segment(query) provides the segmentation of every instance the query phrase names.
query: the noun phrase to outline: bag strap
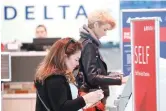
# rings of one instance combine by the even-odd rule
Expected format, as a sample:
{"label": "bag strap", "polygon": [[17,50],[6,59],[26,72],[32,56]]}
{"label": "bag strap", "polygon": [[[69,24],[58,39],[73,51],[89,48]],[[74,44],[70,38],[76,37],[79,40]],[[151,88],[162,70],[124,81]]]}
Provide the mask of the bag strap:
{"label": "bag strap", "polygon": [[38,97],[41,102],[46,109],[47,111],[51,111],[46,105],[42,99],[41,98],[37,90],[36,89],[37,95]]}

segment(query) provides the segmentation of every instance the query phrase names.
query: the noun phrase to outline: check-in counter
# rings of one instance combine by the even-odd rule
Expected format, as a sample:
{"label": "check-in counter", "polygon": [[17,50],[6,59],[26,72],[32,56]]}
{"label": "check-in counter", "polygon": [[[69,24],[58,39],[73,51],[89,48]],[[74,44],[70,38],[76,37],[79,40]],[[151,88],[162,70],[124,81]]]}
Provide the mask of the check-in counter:
{"label": "check-in counter", "polygon": [[36,94],[34,93],[32,94],[4,94],[3,96],[2,107],[2,111],[35,111],[36,98]]}
{"label": "check-in counter", "polygon": [[[40,63],[47,53],[48,52],[38,52],[33,51],[29,52],[10,52],[11,58],[11,82],[5,83],[4,85],[3,104],[3,111],[35,111],[36,94],[35,91],[33,84],[34,76],[35,76],[35,72],[38,65]],[[110,71],[112,70],[116,70],[120,69],[120,52],[119,50],[105,49],[100,49],[101,53],[108,66],[108,70]],[[111,100],[113,99],[108,99],[108,103],[111,103]],[[113,96],[110,97],[113,98]]]}
{"label": "check-in counter", "polygon": [[33,51],[31,52],[9,52],[11,57],[11,81],[9,82],[4,82],[2,86],[3,86],[2,99],[2,107],[3,111],[35,111],[36,96],[35,89],[33,84],[34,76],[36,69],[38,65],[47,53],[48,52],[37,52]]}

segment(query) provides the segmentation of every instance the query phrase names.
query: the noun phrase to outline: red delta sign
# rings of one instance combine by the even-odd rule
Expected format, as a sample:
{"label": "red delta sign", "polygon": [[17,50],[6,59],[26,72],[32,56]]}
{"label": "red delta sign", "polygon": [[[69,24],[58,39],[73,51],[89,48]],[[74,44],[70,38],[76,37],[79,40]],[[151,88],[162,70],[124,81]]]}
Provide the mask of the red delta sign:
{"label": "red delta sign", "polygon": [[133,81],[133,105],[134,111],[157,111],[157,83],[157,77],[158,71],[157,67],[158,49],[159,51],[158,46],[159,30],[159,21],[157,25],[157,20],[155,19],[133,19],[131,22],[131,27],[132,53],[132,71],[133,77],[132,75]]}

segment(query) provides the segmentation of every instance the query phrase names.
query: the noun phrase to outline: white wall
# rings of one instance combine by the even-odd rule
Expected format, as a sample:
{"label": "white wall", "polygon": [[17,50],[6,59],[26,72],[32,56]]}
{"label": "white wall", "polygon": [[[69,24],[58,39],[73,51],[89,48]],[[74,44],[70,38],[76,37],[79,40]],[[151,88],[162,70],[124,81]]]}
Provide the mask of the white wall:
{"label": "white wall", "polygon": [[[65,37],[69,36],[73,37],[77,39],[79,38],[79,29],[83,24],[87,22],[86,17],[84,16],[79,16],[78,19],[75,19],[76,14],[78,11],[80,5],[83,5],[86,13],[88,14],[90,12],[96,9],[109,9],[113,16],[117,21],[117,28],[113,31],[108,33],[109,37],[102,39],[104,40],[108,40],[119,41],[119,11],[119,0],[2,0],[0,6],[1,4],[2,10],[1,9],[2,17],[2,30],[1,28],[2,34],[2,42],[10,41],[15,39],[26,42],[32,42],[32,39],[35,35],[35,29],[37,25],[42,24],[46,25],[48,32],[48,36],[51,37]],[[4,20],[4,6],[11,6],[15,8],[17,12],[17,15],[15,19],[11,20]],[[31,18],[35,18],[35,20],[29,20],[25,19],[25,12],[26,6],[34,6],[28,9],[28,10],[32,12],[34,13],[27,15]],[[63,9],[59,7],[57,7],[61,5],[69,5],[69,6],[66,10],[66,19],[63,19]],[[44,6],[48,7],[47,8],[47,14],[48,16],[53,18],[52,20],[48,20],[44,19]],[[8,16],[13,16],[13,9],[9,9],[11,10],[8,10]],[[82,11],[79,12],[82,13]]]}
{"label": "white wall", "polygon": [[159,85],[158,83],[159,87],[158,85],[159,89],[159,103],[160,111],[166,111],[165,98],[166,100],[166,59],[162,58],[161,57],[159,63],[160,61],[160,71],[159,69],[160,73],[158,77],[159,79]]}

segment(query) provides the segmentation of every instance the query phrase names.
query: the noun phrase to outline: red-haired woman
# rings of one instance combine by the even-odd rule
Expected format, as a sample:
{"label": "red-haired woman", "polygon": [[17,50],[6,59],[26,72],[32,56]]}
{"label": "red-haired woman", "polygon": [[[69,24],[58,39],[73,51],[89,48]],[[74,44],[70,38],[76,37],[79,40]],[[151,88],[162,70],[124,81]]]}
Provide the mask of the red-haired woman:
{"label": "red-haired woman", "polygon": [[76,91],[74,93],[73,90],[78,90],[77,89],[75,85],[75,78],[72,72],[79,65],[79,61],[81,54],[82,47],[80,43],[70,38],[59,39],[56,43],[54,43],[49,52],[44,59],[40,64],[36,72],[35,79],[35,86],[37,90],[36,109],[36,111],[77,111],[90,104],[92,105],[96,103],[101,100],[104,96],[102,90],[99,90],[92,92],[80,97],[77,97]]}

